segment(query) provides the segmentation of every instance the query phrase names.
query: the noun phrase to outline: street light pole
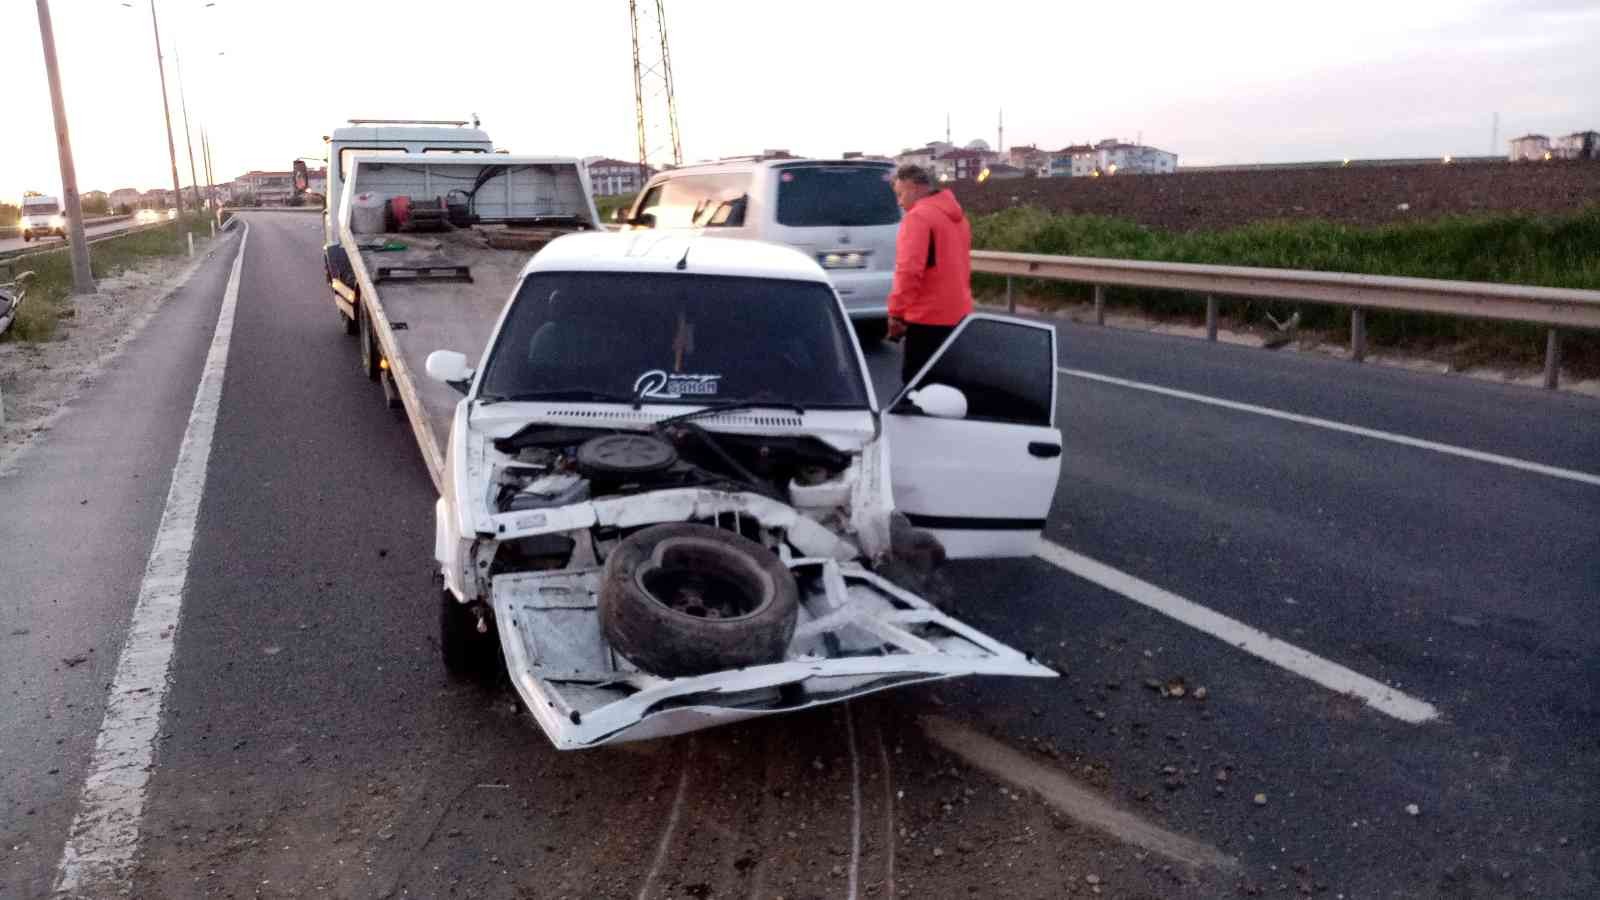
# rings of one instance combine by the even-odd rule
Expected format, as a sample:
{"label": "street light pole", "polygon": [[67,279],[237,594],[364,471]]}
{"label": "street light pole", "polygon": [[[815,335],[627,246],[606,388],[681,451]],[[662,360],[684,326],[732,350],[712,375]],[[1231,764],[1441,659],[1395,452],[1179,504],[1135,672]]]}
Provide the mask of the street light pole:
{"label": "street light pole", "polygon": [[216,210],[215,203],[215,184],[207,129],[202,125],[202,158],[207,177],[207,209],[214,219]]}
{"label": "street light pole", "polygon": [[47,0],[37,0],[37,12],[52,102],[63,189],[63,201],[68,224],[70,251],[73,275],[73,294],[92,294],[96,292],[91,270],[88,250],[83,227],[82,213],[53,37],[53,29]]}
{"label": "street light pole", "polygon": [[180,102],[183,115],[187,149],[191,170],[191,182],[194,205],[197,211],[201,206],[193,149],[192,139],[187,111],[185,88],[182,74],[181,55],[175,44],[175,58],[177,67],[180,90]]}
{"label": "street light pole", "polygon": [[174,194],[174,199],[177,210],[181,214],[183,205],[170,118],[170,112],[165,81],[164,69],[155,4],[155,0],[150,0],[153,30],[154,32],[163,103],[163,109],[166,126]]}

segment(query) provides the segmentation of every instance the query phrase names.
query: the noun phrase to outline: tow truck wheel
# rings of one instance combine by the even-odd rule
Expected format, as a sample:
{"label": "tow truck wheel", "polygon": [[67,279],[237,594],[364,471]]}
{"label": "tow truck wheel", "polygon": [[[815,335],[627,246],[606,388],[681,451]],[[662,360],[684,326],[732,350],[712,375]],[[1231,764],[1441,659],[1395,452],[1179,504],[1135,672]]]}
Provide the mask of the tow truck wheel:
{"label": "tow truck wheel", "polygon": [[378,356],[374,345],[374,341],[368,317],[360,314],[358,306],[358,318],[359,338],[361,346],[361,370],[369,380],[377,381],[379,377]]}
{"label": "tow truck wheel", "polygon": [[359,332],[359,325],[355,318],[344,314],[342,310],[335,306],[335,310],[341,322],[342,329],[345,335],[350,336],[356,336]]}
{"label": "tow truck wheel", "polygon": [[798,613],[798,587],[784,563],[768,548],[732,532],[701,524],[675,523],[643,529],[623,540],[607,559],[598,601],[602,632],[610,647],[647,672],[666,677],[687,676],[782,661],[794,632]]}
{"label": "tow truck wheel", "polygon": [[500,660],[498,639],[491,622],[486,633],[478,631],[478,618],[468,606],[460,602],[448,589],[441,590],[440,625],[440,645],[442,661],[447,671],[453,675],[483,677],[492,672]]}

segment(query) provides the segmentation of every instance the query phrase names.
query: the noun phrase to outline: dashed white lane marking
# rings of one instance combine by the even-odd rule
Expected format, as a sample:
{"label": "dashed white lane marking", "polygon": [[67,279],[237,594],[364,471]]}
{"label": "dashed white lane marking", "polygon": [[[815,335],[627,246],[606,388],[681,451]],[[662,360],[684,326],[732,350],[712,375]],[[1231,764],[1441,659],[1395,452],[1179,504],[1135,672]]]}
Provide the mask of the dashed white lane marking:
{"label": "dashed white lane marking", "polygon": [[661,834],[656,852],[651,866],[637,896],[637,900],[647,900],[650,892],[660,874],[680,819],[687,789],[694,756],[695,744],[691,737],[682,765],[682,771],[667,822]]}
{"label": "dashed white lane marking", "polygon": [[1431,451],[1562,479],[1600,486],[1600,475],[1552,466],[1521,459],[1339,422],[1160,386],[1081,370],[1059,367],[1058,372],[1068,376],[1120,386],[1185,400],[1278,419]]}
{"label": "dashed white lane marking", "polygon": [[859,868],[861,844],[861,808],[860,767],[856,736],[850,704],[845,702],[844,710],[851,761],[852,779],[852,810],[851,855],[848,883],[848,900],[857,900],[859,884]]}
{"label": "dashed white lane marking", "polygon": [[104,897],[119,892],[140,841],[143,808],[165,696],[181,606],[219,408],[248,233],[248,225],[237,250],[215,330],[173,472],[170,488],[119,660],[77,811],[58,868],[56,891]]}
{"label": "dashed white lane marking", "polygon": [[1439,717],[1435,706],[1271,636],[1266,633],[1045,539],[1040,542],[1039,557],[1066,571],[1188,625],[1258,657],[1337,692],[1358,697],[1374,709],[1408,723],[1421,724]]}

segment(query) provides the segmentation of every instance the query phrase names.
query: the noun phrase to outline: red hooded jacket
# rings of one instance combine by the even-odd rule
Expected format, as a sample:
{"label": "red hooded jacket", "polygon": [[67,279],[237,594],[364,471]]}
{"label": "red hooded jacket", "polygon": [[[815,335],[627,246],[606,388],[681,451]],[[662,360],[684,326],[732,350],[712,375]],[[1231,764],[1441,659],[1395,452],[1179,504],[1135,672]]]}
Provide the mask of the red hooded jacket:
{"label": "red hooded jacket", "polygon": [[904,216],[898,232],[893,286],[888,299],[888,314],[911,323],[930,325],[954,325],[971,312],[973,307],[970,285],[971,227],[953,193],[945,188],[918,200]]}

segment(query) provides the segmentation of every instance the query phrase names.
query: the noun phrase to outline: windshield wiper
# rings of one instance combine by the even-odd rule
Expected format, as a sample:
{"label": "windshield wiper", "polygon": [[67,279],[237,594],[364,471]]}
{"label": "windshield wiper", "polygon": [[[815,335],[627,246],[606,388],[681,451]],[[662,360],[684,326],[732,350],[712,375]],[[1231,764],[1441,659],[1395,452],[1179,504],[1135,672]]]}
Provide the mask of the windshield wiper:
{"label": "windshield wiper", "polygon": [[652,427],[657,430],[699,418],[732,411],[757,407],[773,407],[790,410],[803,417],[806,411],[804,407],[797,403],[781,401],[768,398],[756,397],[747,399],[733,400],[704,407],[700,409],[658,421]]}
{"label": "windshield wiper", "polygon": [[554,390],[525,392],[508,395],[490,395],[479,398],[484,402],[526,402],[552,400],[556,401],[599,402],[627,404],[635,402],[633,398],[623,395],[587,389],[562,389]]}

